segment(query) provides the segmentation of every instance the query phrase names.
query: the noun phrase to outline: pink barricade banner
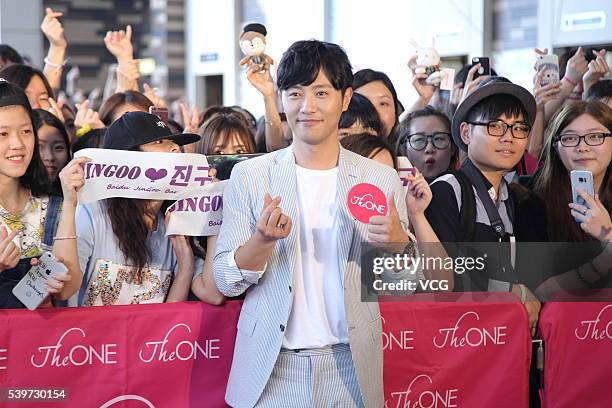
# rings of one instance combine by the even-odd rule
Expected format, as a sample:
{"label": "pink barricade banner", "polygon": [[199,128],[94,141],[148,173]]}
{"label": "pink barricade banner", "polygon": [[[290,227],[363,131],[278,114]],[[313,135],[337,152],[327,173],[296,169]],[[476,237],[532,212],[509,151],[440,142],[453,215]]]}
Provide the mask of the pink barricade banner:
{"label": "pink barricade banner", "polygon": [[[225,407],[224,396],[233,354],[236,325],[242,302],[229,302],[221,308],[192,302],[186,303],[82,308],[50,309],[33,312],[25,310],[0,310],[0,402],[1,407],[109,407],[116,408],[173,407]],[[42,391],[63,389],[68,398],[61,400],[61,392]],[[36,393],[15,392],[24,389],[41,389]],[[34,400],[36,396],[46,398]]]}
{"label": "pink barricade banner", "polygon": [[612,303],[609,299],[612,292],[608,292],[607,301],[579,302],[550,302],[545,304],[540,315],[539,327],[545,346],[543,408],[612,407],[612,394],[611,390],[612,380]]}
{"label": "pink barricade banner", "polygon": [[[33,311],[0,309],[0,406],[23,408],[46,406],[51,407],[154,408],[173,407],[226,407],[224,396],[232,358],[236,328],[241,302],[229,302],[221,308],[199,303],[187,302],[172,304],[55,309]],[[387,407],[438,408],[494,406],[499,407],[526,407],[530,342],[525,311],[519,303],[510,301],[510,297],[487,295],[451,295],[455,298],[468,296],[471,301],[435,302],[426,295],[413,296],[406,302],[381,303],[384,321],[385,383]],[[40,390],[24,394],[23,390]],[[11,402],[6,402],[12,389]],[[66,397],[61,399],[60,389]]]}
{"label": "pink barricade banner", "polygon": [[[381,311],[383,318],[384,376],[386,408],[440,408],[473,407],[519,408],[528,407],[528,383],[531,352],[531,342],[526,311],[514,295],[508,294],[449,294],[445,296],[433,295],[414,295],[405,302],[381,302]],[[445,299],[453,302],[439,302]]]}

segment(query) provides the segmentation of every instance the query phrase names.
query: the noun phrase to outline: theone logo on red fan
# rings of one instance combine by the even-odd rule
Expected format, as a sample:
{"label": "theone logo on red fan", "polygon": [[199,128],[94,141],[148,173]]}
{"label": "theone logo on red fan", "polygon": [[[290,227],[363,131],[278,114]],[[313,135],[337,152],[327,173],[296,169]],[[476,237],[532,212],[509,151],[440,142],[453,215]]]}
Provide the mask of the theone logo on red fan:
{"label": "theone logo on red fan", "polygon": [[363,223],[369,223],[370,218],[373,216],[385,216],[387,213],[387,199],[384,193],[376,186],[368,183],[356,184],[349,192],[348,197],[348,208],[352,215],[359,221]]}

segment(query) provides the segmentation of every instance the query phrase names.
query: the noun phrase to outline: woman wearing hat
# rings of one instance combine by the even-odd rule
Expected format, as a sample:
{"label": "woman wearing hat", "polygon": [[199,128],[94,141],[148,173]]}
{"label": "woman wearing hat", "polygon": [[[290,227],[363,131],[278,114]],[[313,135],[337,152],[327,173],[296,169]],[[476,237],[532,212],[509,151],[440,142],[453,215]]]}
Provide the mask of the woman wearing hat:
{"label": "woman wearing hat", "polygon": [[[516,166],[527,148],[531,127],[535,118],[536,108],[534,97],[527,90],[500,76],[484,80],[458,107],[452,122],[452,137],[458,147],[468,154],[459,171],[438,177],[432,184],[433,199],[426,212],[428,220],[442,242],[474,242],[497,243],[493,252],[487,248],[486,267],[482,270],[472,270],[456,277],[456,289],[469,291],[511,291],[519,296],[528,313],[531,331],[534,335],[540,304],[530,291],[519,281],[514,270],[515,258],[512,248],[514,240],[514,201],[504,176]],[[474,249],[475,256],[482,256],[482,248]],[[456,256],[458,250],[448,247],[449,252]]]}
{"label": "woman wearing hat", "polygon": [[[81,164],[89,160],[81,157],[72,161],[60,174],[65,203],[76,215],[71,234],[78,237],[72,246],[64,248],[63,256],[74,260],[82,272],[82,283],[79,281],[78,306],[172,302],[186,300],[196,265],[191,247],[184,236],[165,236],[166,228],[162,211],[163,201],[125,198],[111,198],[89,204],[77,204],[77,193],[84,183],[84,174]],[[109,149],[151,152],[165,152],[180,153],[180,146],[198,141],[200,137],[194,134],[174,134],[165,126],[159,126],[159,117],[143,112],[127,112],[107,129],[103,147]]]}

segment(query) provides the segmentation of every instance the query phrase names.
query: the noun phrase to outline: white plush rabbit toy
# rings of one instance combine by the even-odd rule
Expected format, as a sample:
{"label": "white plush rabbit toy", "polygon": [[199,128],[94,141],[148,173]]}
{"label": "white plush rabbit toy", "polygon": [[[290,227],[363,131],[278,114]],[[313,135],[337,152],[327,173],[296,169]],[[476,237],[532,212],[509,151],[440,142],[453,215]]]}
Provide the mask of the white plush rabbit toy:
{"label": "white plush rabbit toy", "polygon": [[414,40],[410,40],[410,42],[415,48],[417,57],[416,62],[417,66],[414,70],[416,74],[421,74],[426,73],[428,76],[425,82],[431,85],[438,86],[442,80],[442,74],[440,71],[440,57],[433,45],[430,47],[420,47]]}

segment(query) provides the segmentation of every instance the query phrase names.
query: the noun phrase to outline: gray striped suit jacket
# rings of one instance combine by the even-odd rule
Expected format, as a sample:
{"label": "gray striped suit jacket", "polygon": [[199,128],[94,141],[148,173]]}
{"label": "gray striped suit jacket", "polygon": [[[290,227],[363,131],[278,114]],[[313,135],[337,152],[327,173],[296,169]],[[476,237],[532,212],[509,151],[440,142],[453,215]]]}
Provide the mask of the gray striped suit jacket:
{"label": "gray striped suit jacket", "polygon": [[[224,194],[223,222],[219,234],[213,268],[216,284],[225,296],[236,296],[248,290],[239,319],[233,361],[226,394],[226,402],[235,407],[253,407],[261,396],[278,357],[293,301],[291,289],[296,258],[299,253],[299,229],[297,191],[294,153],[291,147],[237,164],[234,168]],[[349,190],[358,183],[370,183],[376,185],[388,196],[393,190],[401,221],[407,226],[407,216],[401,181],[394,170],[344,149],[340,148],[338,180],[339,225],[340,237],[338,242],[340,269],[343,273],[344,299],[351,351],[365,407],[383,407],[383,360],[381,316],[377,302],[360,302],[361,283],[360,272],[361,245],[367,238],[367,225],[355,220],[349,212],[347,202]],[[228,255],[246,242],[254,232],[256,223],[262,211],[264,195],[267,191],[273,196],[281,196],[281,209],[293,220],[293,227],[288,237],[277,242],[263,275],[256,285],[245,280],[239,269],[228,264]]]}

